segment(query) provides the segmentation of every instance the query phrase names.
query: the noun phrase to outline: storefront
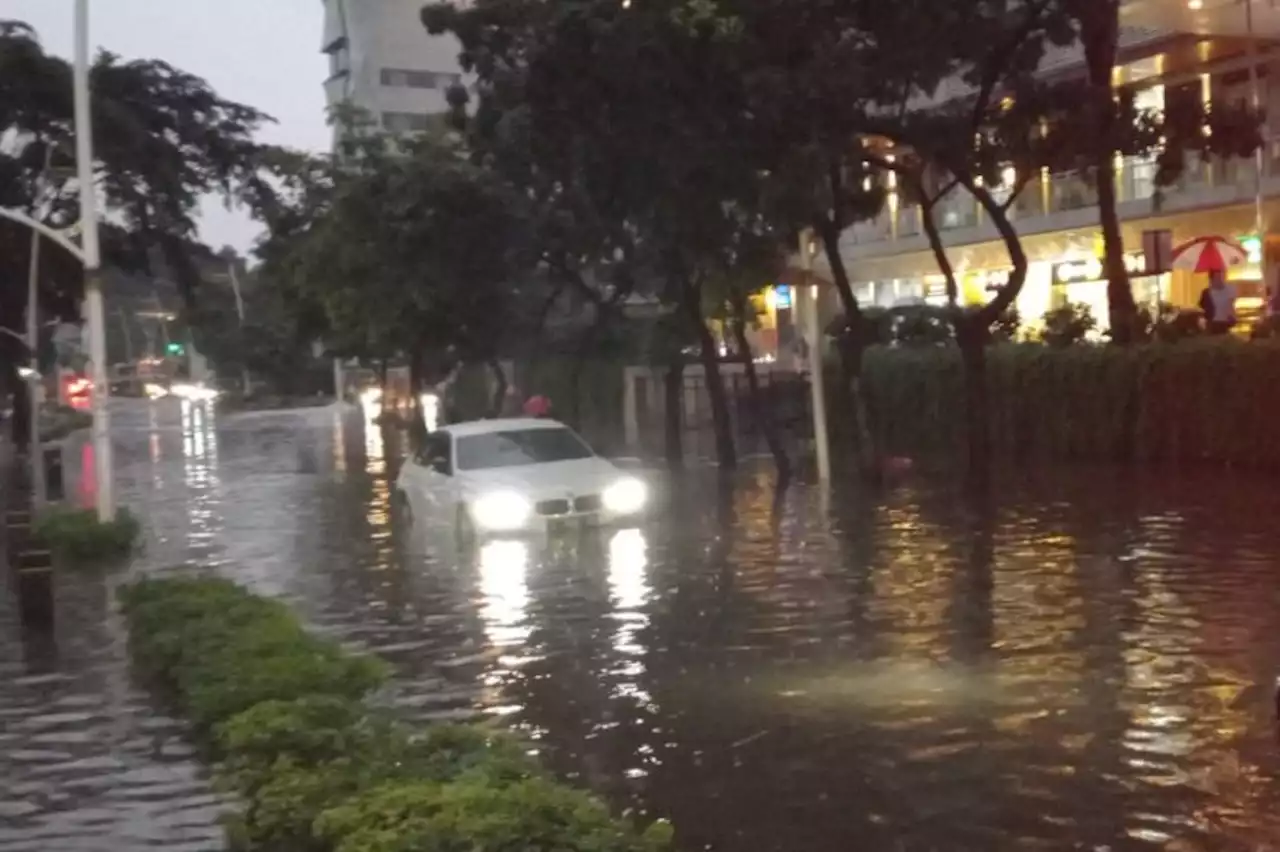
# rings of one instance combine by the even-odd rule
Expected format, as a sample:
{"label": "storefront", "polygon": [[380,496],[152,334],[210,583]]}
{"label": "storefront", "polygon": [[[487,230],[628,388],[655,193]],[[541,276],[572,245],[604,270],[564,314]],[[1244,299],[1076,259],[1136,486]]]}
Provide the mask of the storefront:
{"label": "storefront", "polygon": [[[1109,315],[1107,285],[1103,261],[1098,257],[1085,257],[1081,259],[1064,260],[1051,265],[1051,291],[1049,309],[1055,309],[1070,304],[1087,305],[1097,322],[1099,331],[1107,330]],[[1142,252],[1129,252],[1124,259],[1135,301],[1140,307],[1144,306],[1154,311],[1161,302],[1170,300],[1169,274],[1146,275],[1146,259]]]}

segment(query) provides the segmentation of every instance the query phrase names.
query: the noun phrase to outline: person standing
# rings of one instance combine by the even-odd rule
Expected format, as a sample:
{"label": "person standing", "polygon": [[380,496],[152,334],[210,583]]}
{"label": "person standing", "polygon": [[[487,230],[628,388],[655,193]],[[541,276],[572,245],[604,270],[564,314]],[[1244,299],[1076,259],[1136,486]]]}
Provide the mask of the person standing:
{"label": "person standing", "polygon": [[1235,304],[1236,298],[1235,287],[1226,282],[1223,271],[1210,272],[1210,284],[1201,293],[1199,306],[1205,317],[1207,329],[1210,334],[1227,334],[1237,321]]}

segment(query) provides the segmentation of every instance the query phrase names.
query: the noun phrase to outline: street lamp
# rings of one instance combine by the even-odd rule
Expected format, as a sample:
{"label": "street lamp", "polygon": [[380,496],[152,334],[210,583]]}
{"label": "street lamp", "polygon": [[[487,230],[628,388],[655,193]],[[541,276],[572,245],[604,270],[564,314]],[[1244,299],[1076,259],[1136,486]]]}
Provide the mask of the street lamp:
{"label": "street lamp", "polygon": [[803,279],[797,295],[801,297],[796,303],[807,303],[807,310],[805,318],[811,394],[811,407],[818,479],[824,484],[830,481],[831,472],[822,351],[822,331],[820,325],[818,287],[814,284],[812,272],[814,250],[812,233],[806,230],[801,233],[798,247],[803,275]]}
{"label": "street lamp", "polygon": [[78,182],[80,193],[80,218],[85,276],[85,310],[90,338],[93,419],[92,432],[97,490],[97,511],[100,522],[108,522],[115,518],[108,408],[110,385],[108,380],[105,311],[102,284],[94,169],[89,79],[89,43],[88,0],[75,0],[75,46],[73,71],[74,117]]}
{"label": "street lamp", "polygon": [[81,246],[75,245],[66,231],[56,229],[20,211],[0,209],[0,217],[26,225],[61,246],[82,262],[85,273],[85,310],[90,338],[93,418],[92,434],[97,488],[97,513],[101,521],[110,521],[115,517],[111,456],[109,438],[108,399],[110,388],[107,376],[104,303],[103,299],[94,171],[89,81],[88,0],[75,0],[75,41],[73,61],[73,85],[77,178],[80,194],[80,222]]}

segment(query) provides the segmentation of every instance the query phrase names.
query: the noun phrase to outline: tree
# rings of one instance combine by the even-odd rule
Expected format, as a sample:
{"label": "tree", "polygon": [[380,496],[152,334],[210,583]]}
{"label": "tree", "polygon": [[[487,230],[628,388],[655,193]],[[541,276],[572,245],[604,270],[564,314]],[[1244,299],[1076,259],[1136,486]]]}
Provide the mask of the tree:
{"label": "tree", "polygon": [[[199,199],[212,192],[230,193],[234,187],[253,178],[259,150],[251,135],[268,118],[252,108],[217,97],[204,81],[160,61],[125,61],[104,51],[91,68],[96,183],[106,202],[110,223],[102,229],[103,254],[108,264],[134,269],[148,268],[152,249],[162,256],[176,275],[188,300],[193,299],[199,275],[189,253],[196,233],[196,211]],[[13,21],[0,24],[0,206],[20,209],[58,228],[74,226],[78,212],[78,187],[69,166],[74,145],[72,74],[67,62],[44,52],[32,28]],[[20,334],[26,306],[31,234],[25,227],[5,220],[0,221],[0,324]],[[42,310],[53,316],[76,321],[83,282],[80,264],[48,241],[42,245],[39,290]],[[13,364],[22,356],[7,344],[0,347],[0,364],[16,391],[20,387]]]}
{"label": "tree", "polygon": [[384,360],[403,354],[408,359],[414,395],[446,377],[457,363],[496,364],[505,342],[504,329],[510,320],[525,259],[523,201],[495,176],[468,161],[455,143],[439,138],[393,139],[375,134],[354,133],[347,137],[347,149],[320,169],[316,163],[295,163],[291,180],[301,188],[288,204],[277,192],[262,203],[273,231],[260,247],[266,283],[321,307],[331,345],[339,352]]}
{"label": "tree", "polygon": [[732,206],[741,186],[753,187],[756,159],[745,150],[750,137],[737,131],[745,114],[740,71],[723,52],[711,49],[720,34],[717,20],[698,5],[671,0],[640,4],[481,0],[462,9],[443,3],[424,10],[424,19],[431,32],[453,32],[463,44],[462,64],[478,77],[475,119],[486,139],[520,139],[522,156],[513,156],[511,144],[482,149],[534,199],[544,226],[538,231],[542,262],[564,273],[604,272],[616,296],[644,282],[680,311],[697,338],[711,406],[720,468],[734,468],[736,456],[718,349],[704,317],[705,258],[723,245],[727,206]]}
{"label": "tree", "polygon": [[[907,114],[946,98],[937,94],[943,81],[970,79],[980,88],[993,90],[1009,66],[1023,67],[1035,55],[1036,39],[1018,35],[1020,17],[1012,12],[1027,6],[1038,10],[1047,0],[1012,5],[1000,0],[969,0],[945,4],[911,0],[798,5],[780,0],[755,0],[735,5],[723,29],[746,75],[752,132],[765,156],[764,176],[775,203],[796,229],[811,229],[819,239],[844,310],[844,330],[837,339],[864,477],[875,478],[880,472],[860,383],[862,350],[875,341],[852,288],[841,245],[842,234],[859,220],[873,217],[883,209],[888,187],[869,159],[868,146],[891,132]],[[994,44],[1006,44],[1000,60],[980,69],[975,50]]]}
{"label": "tree", "polygon": [[[994,327],[1012,306],[1025,279],[1027,258],[1009,211],[1030,181],[1042,174],[1092,169],[1097,157],[1097,124],[1079,121],[1079,104],[1088,101],[1094,84],[1091,79],[1045,80],[1036,72],[1043,45],[1056,41],[1061,24],[1051,5],[1022,4],[1023,21],[1006,30],[1006,42],[997,34],[983,41],[988,52],[976,54],[971,81],[980,81],[970,94],[939,105],[906,112],[882,130],[904,147],[896,158],[874,156],[877,167],[898,173],[920,210],[924,230],[947,285],[952,321],[966,368],[968,442],[970,469],[978,474],[986,470],[989,459],[985,380],[985,348]],[[1108,162],[1117,154],[1158,159],[1157,187],[1169,185],[1180,176],[1188,152],[1207,155],[1257,147],[1256,119],[1240,108],[1223,108],[1207,113],[1199,101],[1159,113],[1137,109],[1132,91],[1109,97]],[[936,201],[957,187],[973,196],[1003,238],[1013,270],[1008,281],[985,306],[958,307],[956,277],[934,215]]]}

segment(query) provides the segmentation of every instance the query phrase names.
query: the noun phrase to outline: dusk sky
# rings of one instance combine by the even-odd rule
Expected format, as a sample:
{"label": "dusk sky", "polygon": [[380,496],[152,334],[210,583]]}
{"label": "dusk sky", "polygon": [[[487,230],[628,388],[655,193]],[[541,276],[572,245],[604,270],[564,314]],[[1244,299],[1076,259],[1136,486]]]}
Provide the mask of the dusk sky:
{"label": "dusk sky", "polygon": [[[328,64],[319,50],[323,20],[323,4],[317,0],[91,0],[91,43],[127,58],[158,58],[206,79],[221,96],[252,105],[275,118],[278,123],[264,127],[263,141],[320,151],[329,147],[322,83]],[[37,30],[47,51],[69,57],[73,39],[73,0],[0,0],[0,19],[25,21]],[[211,199],[205,204],[200,237],[216,248],[228,243],[243,252],[250,248],[259,229],[243,212],[225,210],[220,200]]]}

